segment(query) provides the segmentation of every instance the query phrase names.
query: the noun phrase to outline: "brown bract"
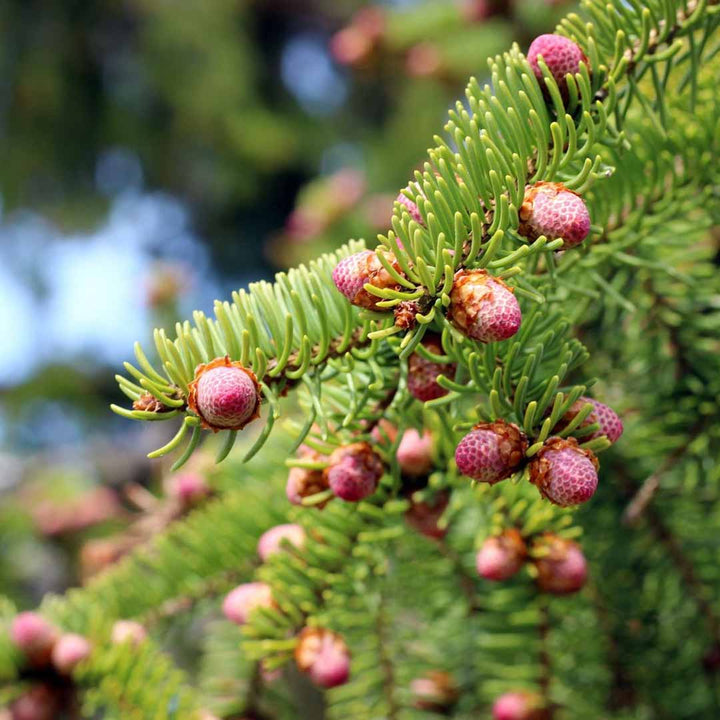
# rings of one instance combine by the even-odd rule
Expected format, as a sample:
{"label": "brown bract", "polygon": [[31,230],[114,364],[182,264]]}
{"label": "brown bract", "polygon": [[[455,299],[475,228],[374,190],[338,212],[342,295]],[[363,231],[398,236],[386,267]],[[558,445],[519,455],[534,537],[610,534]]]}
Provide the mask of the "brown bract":
{"label": "brown bract", "polygon": [[416,323],[416,315],[421,311],[418,303],[414,301],[406,301],[398,304],[394,311],[395,325],[405,330],[415,327]]}
{"label": "brown bract", "polygon": [[521,560],[525,559],[527,555],[527,547],[521,533],[517,528],[512,527],[504,530],[497,538],[502,546],[502,547],[511,551],[515,557]]}
{"label": "brown bract", "polygon": [[520,429],[517,425],[500,420],[489,423],[480,423],[474,426],[472,430],[488,430],[494,433],[499,439],[499,452],[503,461],[511,472],[505,477],[509,477],[516,472],[519,465],[524,461],[526,452],[529,447],[527,437]]}
{"label": "brown bract", "polygon": [[[399,289],[398,283],[384,267],[377,256],[377,252],[369,253],[361,261],[365,266],[359,268],[362,276],[367,277],[367,283],[379,289]],[[362,287],[351,301],[353,305],[377,311],[383,311],[383,308],[378,308],[377,303],[383,299],[370,293]],[[394,255],[387,251],[384,255],[388,262],[398,274],[404,275]]]}
{"label": "brown bract", "polygon": [[[248,424],[259,417],[260,413],[259,409],[261,400],[260,387],[256,375],[249,369],[245,367],[238,361],[233,361],[227,356],[215,359],[208,363],[198,365],[195,371],[195,376],[188,386],[188,396],[187,403],[189,408],[200,418],[202,427],[211,430],[216,433],[222,430],[230,430],[234,431],[241,430]],[[238,425],[229,427],[216,427],[209,423],[202,415],[198,407],[197,400],[197,384],[204,373],[219,367],[231,367],[236,368],[244,372],[252,381],[256,389],[257,399],[254,412],[245,421]]]}
{"label": "brown bract", "polygon": [[156,413],[158,414],[171,412],[176,409],[166,405],[149,393],[146,393],[141,395],[138,399],[133,402],[133,409],[138,411]]}
{"label": "brown bract", "polygon": [[529,467],[529,479],[544,495],[550,479],[551,463],[544,457],[547,452],[567,449],[571,449],[585,455],[593,464],[596,471],[599,469],[599,461],[593,452],[580,447],[578,441],[572,437],[565,438],[555,437],[551,437],[545,443],[538,453],[533,457]]}

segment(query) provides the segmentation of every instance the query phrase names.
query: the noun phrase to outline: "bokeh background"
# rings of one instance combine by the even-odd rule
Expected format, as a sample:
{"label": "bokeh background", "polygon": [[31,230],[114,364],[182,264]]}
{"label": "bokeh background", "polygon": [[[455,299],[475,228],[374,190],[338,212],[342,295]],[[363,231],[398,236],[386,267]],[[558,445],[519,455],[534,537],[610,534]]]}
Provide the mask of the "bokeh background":
{"label": "bokeh background", "polygon": [[35,605],[42,593],[75,585],[108,561],[108,542],[141,515],[143,502],[162,493],[164,464],[144,458],[171,428],[138,426],[109,412],[109,403],[125,401],[112,379],[138,339],[148,348],[153,326],[171,326],[197,308],[209,313],[214,299],[356,237],[371,238],[387,229],[394,199],[422,161],[450,106],[460,99],[470,74],[486,80],[486,58],[551,29],[569,6],[555,0],[399,0],[373,3],[343,0],[5,0],[0,3],[0,456],[0,590],[22,606]]}

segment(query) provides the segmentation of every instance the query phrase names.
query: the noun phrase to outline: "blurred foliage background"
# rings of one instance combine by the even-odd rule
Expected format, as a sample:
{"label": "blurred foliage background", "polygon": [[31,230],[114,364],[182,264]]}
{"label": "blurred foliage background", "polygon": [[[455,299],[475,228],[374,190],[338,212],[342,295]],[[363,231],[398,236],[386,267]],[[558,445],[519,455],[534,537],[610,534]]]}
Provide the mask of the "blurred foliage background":
{"label": "blurred foliage background", "polygon": [[25,607],[49,590],[64,590],[113,560],[112,537],[132,523],[163,488],[163,466],[144,459],[166,428],[140,428],[111,414],[107,405],[120,399],[113,377],[136,340],[146,340],[155,324],[166,326],[198,309],[209,311],[215,298],[354,237],[370,237],[388,227],[393,201],[415,169],[471,74],[484,81],[487,57],[550,29],[568,8],[554,0],[435,0],[373,3],[350,0],[5,0],[0,5],[0,223],[0,471],[0,591]]}

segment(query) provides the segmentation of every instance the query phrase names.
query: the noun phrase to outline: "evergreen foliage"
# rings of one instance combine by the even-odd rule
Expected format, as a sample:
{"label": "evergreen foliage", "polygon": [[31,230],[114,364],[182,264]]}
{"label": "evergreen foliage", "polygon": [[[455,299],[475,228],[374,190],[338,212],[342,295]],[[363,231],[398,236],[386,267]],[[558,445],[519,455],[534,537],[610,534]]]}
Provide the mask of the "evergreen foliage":
{"label": "evergreen foliage", "polygon": [[[422,223],[397,202],[389,231],[379,238],[377,257],[401,289],[365,288],[382,301],[379,313],[353,307],[337,290],[330,275],[338,260],[366,247],[358,241],[216,303],[214,319],[199,313],[169,333],[155,331],[155,363],[139,348],[118,382],[135,408],[112,408],[132,420],[180,422],[176,436],[152,456],[174,453],[174,470],[190,460],[206,433],[186,402],[196,366],[226,355],[253,371],[261,384],[262,416],[242,432],[223,431],[217,445],[216,497],[77,591],[47,599],[40,610],[63,630],[83,633],[93,641],[93,656],[74,673],[87,717],[100,710],[106,718],[200,718],[200,709],[259,718],[422,718],[442,715],[416,706],[410,682],[430,670],[447,670],[459,687],[459,699],[447,713],[454,718],[488,717],[495,697],[515,689],[539,693],[551,718],[714,718],[719,712],[720,606],[714,534],[720,503],[720,297],[718,293],[720,106],[720,8],[709,0],[584,1],[581,14],[569,14],[556,31],[578,43],[588,59],[562,92],[546,68],[539,84],[519,47],[491,60],[488,87],[472,79],[405,195],[419,207]],[[583,424],[590,407],[562,426],[563,415],[588,391],[613,405],[626,423],[623,439],[602,457],[598,495],[577,511],[544,501],[523,470],[501,483],[474,485],[458,474],[452,455],[457,442],[475,423],[502,420],[517,424],[529,437],[528,458],[536,456],[549,436],[576,437],[582,448],[601,454],[611,443]],[[590,563],[590,580],[581,593],[560,599],[538,591],[535,564],[504,583],[489,583],[475,573],[475,554],[485,538],[516,526],[534,555],[547,532],[580,543]],[[295,451],[303,443],[323,455],[358,439],[374,442],[388,469],[376,494],[358,503],[330,502],[328,491],[306,499],[304,508],[288,505],[283,488],[289,467],[321,467]],[[523,311],[522,327],[509,341],[481,344],[462,334],[446,317],[455,271],[480,268],[511,285]],[[256,610],[242,630],[222,620],[207,624],[197,688],[155,643],[182,613],[205,615],[232,586],[252,580],[267,582],[276,606]],[[558,181],[584,198],[594,225],[583,246],[562,252],[563,239],[528,239],[518,231],[526,185]],[[332,629],[343,636],[352,652],[351,681],[320,695],[293,666],[298,632],[308,625]],[[414,483],[401,473],[395,451],[405,428],[431,429],[435,439],[434,470]],[[438,381],[449,393],[421,405],[407,390],[408,360],[412,353],[458,366],[456,374]],[[255,549],[260,534],[279,522],[299,522],[308,537],[302,549],[287,547],[260,566]],[[439,525],[447,535],[432,541],[411,528],[404,517],[411,505],[447,493],[450,499]],[[110,627],[117,618],[140,619],[155,638],[138,648],[110,644]],[[12,696],[31,675],[0,632],[0,674]],[[403,328],[392,311],[403,303],[416,303],[416,325]],[[420,344],[428,330],[442,335],[442,357]],[[377,442],[381,418],[396,425],[399,437]],[[10,623],[13,610],[0,606],[0,622]],[[269,681],[266,674],[278,669],[283,678]]]}

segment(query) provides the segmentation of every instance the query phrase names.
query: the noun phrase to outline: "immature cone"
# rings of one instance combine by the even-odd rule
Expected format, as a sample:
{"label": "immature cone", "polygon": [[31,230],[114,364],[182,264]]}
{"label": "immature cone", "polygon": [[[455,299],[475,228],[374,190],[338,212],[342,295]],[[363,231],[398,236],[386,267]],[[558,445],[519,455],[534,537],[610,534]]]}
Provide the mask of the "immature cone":
{"label": "immature cone", "polygon": [[58,720],[60,708],[57,693],[48,685],[33,685],[10,706],[10,720]]}
{"label": "immature cone", "polygon": [[[397,198],[397,202],[403,206],[413,220],[422,226],[425,227],[425,222],[416,203],[412,200],[408,198],[404,192],[401,192]],[[418,186],[414,183],[412,183],[404,189],[414,195],[418,195]]]}
{"label": "immature cone", "polygon": [[571,437],[565,439],[554,437],[546,441],[543,447],[532,459],[529,466],[530,481],[537,486],[542,495],[552,503],[562,507],[577,505],[588,501],[594,494],[597,488],[599,463],[595,455],[591,451],[580,448],[576,439]]}
{"label": "immature cone", "polygon": [[443,56],[441,51],[437,44],[432,42],[420,42],[410,48],[407,53],[405,66],[407,74],[412,77],[431,77],[438,74],[443,68]]}
{"label": "immature cone", "polygon": [[189,384],[188,407],[199,416],[204,428],[217,432],[221,430],[240,430],[253,420],[259,417],[260,389],[257,379],[254,373],[237,361],[232,361],[227,357],[217,358],[209,363],[200,365],[196,368],[194,380]]}
{"label": "immature cone", "polygon": [[433,499],[426,502],[420,502],[411,499],[411,505],[405,514],[405,520],[412,528],[423,535],[432,539],[443,539],[447,533],[447,527],[439,527],[439,521],[448,506],[449,500],[449,493],[446,491],[440,491]]}
{"label": "immature cone", "polygon": [[397,437],[397,429],[394,424],[383,418],[372,428],[371,435],[374,442],[379,445],[393,444]]}
{"label": "immature cone", "polygon": [[[368,250],[364,250],[347,257],[340,261],[333,270],[332,277],[337,288],[353,305],[385,313],[388,310],[377,306],[383,299],[370,293],[364,289],[364,285],[368,284],[381,289],[397,289],[398,285],[396,281],[387,271],[381,263],[376,252]],[[385,254],[389,262],[398,273],[403,273],[393,255],[389,252]]]}
{"label": "immature cone", "polygon": [[306,627],[300,634],[295,651],[295,658],[298,668],[303,672],[308,673],[313,682],[323,688],[331,688],[345,683],[349,677],[350,663],[350,655],[344,640],[341,636],[326,629]]}
{"label": "immature cone", "polygon": [[449,317],[459,330],[471,338],[484,343],[506,340],[516,334],[520,327],[522,318],[519,303],[510,289],[504,282],[491,276],[485,270],[459,270],[455,275],[450,297]]}
{"label": "immature cone", "polygon": [[369,57],[373,49],[373,40],[363,29],[353,26],[349,26],[337,32],[332,38],[330,42],[330,50],[333,57],[338,63],[345,65],[359,65],[366,61]]}
{"label": "immature cone", "polygon": [[114,645],[121,645],[127,643],[135,647],[139,647],[147,638],[147,632],[144,626],[138,622],[129,620],[120,620],[114,623],[111,634],[111,640]]}
{"label": "immature cone", "polygon": [[459,690],[453,676],[444,671],[433,670],[428,672],[423,676],[412,681],[410,687],[413,697],[413,704],[417,709],[440,713],[446,712],[452,708],[459,698]]}
{"label": "immature cone", "polygon": [[586,204],[578,194],[566,188],[562,183],[540,182],[526,188],[523,204],[520,209],[519,233],[531,240],[543,235],[552,240],[560,238],[564,240],[563,249],[574,248],[583,242],[590,232],[591,220]]}
{"label": "immature cone", "polygon": [[460,473],[480,482],[493,484],[509,477],[517,471],[524,459],[528,444],[525,436],[516,425],[502,421],[490,423],[479,423],[461,440],[456,449],[455,460]]}
{"label": "immature cone", "polygon": [[52,655],[52,663],[60,674],[69,675],[83,661],[89,657],[92,649],[90,642],[83,636],[76,634],[69,633],[61,636],[53,648]]}
{"label": "immature cone", "polygon": [[225,597],[222,607],[223,613],[227,619],[239,625],[245,624],[254,610],[260,607],[271,608],[275,605],[270,586],[262,582],[252,582],[239,585]]}
{"label": "immature cone", "polygon": [[[457,366],[453,363],[440,364],[430,361],[417,352],[410,354],[408,362],[408,373],[407,384],[408,390],[412,396],[423,402],[445,396],[449,391],[437,384],[437,376],[442,375],[453,379]],[[444,353],[439,335],[427,333],[422,341],[422,345],[435,355],[443,355]]]}
{"label": "immature cone", "polygon": [[[292,505],[302,505],[302,500],[328,489],[328,482],[327,477],[323,469],[313,469],[297,467],[292,467],[289,473],[286,485],[286,496]],[[320,453],[310,450],[302,454],[305,459],[313,461],[318,461],[326,459]],[[327,502],[312,506],[318,509],[324,507]]]}
{"label": "immature cone", "polygon": [[387,21],[386,12],[384,8],[377,6],[370,6],[359,9],[354,15],[352,19],[352,25],[363,30],[370,37],[375,41],[380,40],[385,33]]}
{"label": "immature cone", "polygon": [[538,60],[540,55],[555,81],[564,97],[567,92],[566,74],[575,74],[579,72],[580,61],[588,65],[588,59],[578,45],[572,41],[562,36],[553,34],[544,34],[537,37],[531,44],[528,50],[527,59],[544,92],[546,92],[546,87]]}
{"label": "immature cone", "polygon": [[259,539],[257,549],[260,557],[262,561],[266,561],[269,557],[284,550],[283,541],[287,541],[290,545],[300,548],[304,545],[305,539],[305,532],[301,526],[296,524],[281,524],[266,531]]}
{"label": "immature cone", "polygon": [[409,476],[416,477],[426,475],[433,469],[433,459],[432,455],[433,445],[432,434],[428,431],[423,431],[422,436],[416,429],[411,428],[404,433],[397,450],[397,459],[402,473]]}
{"label": "immature cone", "polygon": [[464,21],[471,22],[482,22],[494,13],[494,9],[491,0],[463,0],[461,7],[461,14]]}
{"label": "immature cone", "polygon": [[541,698],[537,695],[525,692],[508,692],[498,697],[493,704],[493,720],[544,720],[547,716],[543,708],[543,703]]}
{"label": "immature cone", "polygon": [[50,660],[52,649],[58,637],[58,631],[40,615],[34,612],[22,612],[13,619],[10,631],[10,635],[13,643],[20,651],[24,653],[30,662],[35,665],[46,665]]}
{"label": "immature cone", "polygon": [[339,448],[332,453],[329,460],[330,465],[326,471],[329,487],[337,497],[350,502],[357,502],[374,493],[383,474],[384,470],[381,460],[368,443],[360,442]]}
{"label": "immature cone", "polygon": [[476,557],[476,567],[480,576],[488,580],[497,581],[503,581],[513,576],[521,569],[527,555],[527,548],[519,531],[514,528],[509,528],[499,535],[486,539]]}
{"label": "immature cone", "polygon": [[585,584],[588,573],[587,562],[578,543],[549,534],[545,534],[540,542],[540,546],[543,552],[535,559],[534,563],[538,573],[537,584],[541,591],[556,595],[572,594],[580,590]]}
{"label": "immature cone", "polygon": [[599,425],[599,429],[593,433],[583,437],[583,442],[604,436],[606,436],[611,443],[615,443],[623,433],[623,424],[617,414],[608,406],[598,401],[588,397],[580,397],[562,417],[555,429],[560,433],[588,403],[593,405],[593,409],[585,420],[580,424],[579,428],[583,428],[596,423]]}
{"label": "immature cone", "polygon": [[204,500],[210,495],[211,491],[204,477],[196,472],[185,472],[170,478],[168,489],[169,495],[177,500],[183,508],[190,508],[196,506]]}

